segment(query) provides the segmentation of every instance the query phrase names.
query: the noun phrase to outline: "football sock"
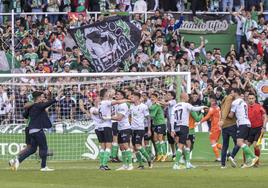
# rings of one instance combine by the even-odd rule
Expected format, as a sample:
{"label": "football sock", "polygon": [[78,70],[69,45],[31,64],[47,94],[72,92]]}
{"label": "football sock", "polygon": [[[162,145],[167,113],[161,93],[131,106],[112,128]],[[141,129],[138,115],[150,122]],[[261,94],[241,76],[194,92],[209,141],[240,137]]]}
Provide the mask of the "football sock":
{"label": "football sock", "polygon": [[177,148],[175,161],[178,165],[179,163],[179,161],[182,155],[182,150],[178,149]]}
{"label": "football sock", "polygon": [[218,148],[217,145],[218,144],[214,144],[212,145],[213,151],[214,153],[216,158],[218,159],[220,157],[220,153]]}
{"label": "football sock", "polygon": [[102,148],[99,153],[99,158],[100,166],[104,166],[104,162],[103,164],[104,160],[104,151]]}
{"label": "football sock", "polygon": [[[258,147],[254,147],[254,151],[255,155],[256,156],[260,157],[260,152],[261,154],[260,148],[257,146]],[[259,164],[259,160],[258,160],[256,164]]]}
{"label": "football sock", "polygon": [[220,150],[222,150],[222,144],[217,143],[217,148]]}
{"label": "football sock", "polygon": [[132,164],[132,153],[130,149],[127,149],[126,152],[127,159],[127,163],[128,165]]}
{"label": "football sock", "polygon": [[185,161],[188,162],[190,161],[190,148],[186,148],[184,149]]}
{"label": "football sock", "polygon": [[151,146],[150,145],[146,145],[146,148],[145,148],[149,156],[151,156]]}
{"label": "football sock", "polygon": [[106,148],[105,152],[104,153],[104,158],[103,165],[106,166],[108,165],[108,161],[110,157],[111,150]]}
{"label": "football sock", "polygon": [[139,165],[142,166],[143,166],[143,162],[141,153],[138,151],[137,153],[136,151],[136,155]]}
{"label": "football sock", "polygon": [[146,150],[145,150],[142,146],[139,150],[140,153],[145,157],[147,161],[150,161],[150,159],[149,155]]}
{"label": "football sock", "polygon": [[166,155],[167,153],[167,145],[165,141],[161,141],[161,147],[163,155]]}
{"label": "football sock", "polygon": [[122,157],[123,165],[127,165],[128,164],[127,161],[127,154],[125,150],[123,150],[122,153]]}
{"label": "football sock", "polygon": [[164,154],[162,152],[162,148],[160,142],[157,141],[155,144],[156,144],[157,154],[158,156]]}
{"label": "football sock", "polygon": [[243,151],[245,154],[246,159],[251,159],[255,158],[255,156],[252,152],[248,146],[249,145],[244,144],[241,146]]}
{"label": "football sock", "polygon": [[119,147],[117,143],[112,143],[111,156],[111,158],[116,158],[118,153],[118,149]]}

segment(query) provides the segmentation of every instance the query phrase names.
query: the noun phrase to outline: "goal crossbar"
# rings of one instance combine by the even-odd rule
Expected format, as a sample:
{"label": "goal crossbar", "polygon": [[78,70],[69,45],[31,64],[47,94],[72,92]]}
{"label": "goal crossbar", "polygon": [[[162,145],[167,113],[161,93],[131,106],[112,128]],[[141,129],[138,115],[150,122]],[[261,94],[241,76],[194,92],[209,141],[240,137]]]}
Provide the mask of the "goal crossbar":
{"label": "goal crossbar", "polygon": [[191,91],[191,73],[189,72],[123,72],[117,73],[113,72],[111,73],[38,73],[24,74],[20,73],[6,74],[0,74],[0,78],[28,78],[37,77],[41,78],[48,77],[113,77],[118,76],[116,77],[125,76],[182,76],[186,77],[187,85],[187,89],[186,87],[187,93],[190,93]]}

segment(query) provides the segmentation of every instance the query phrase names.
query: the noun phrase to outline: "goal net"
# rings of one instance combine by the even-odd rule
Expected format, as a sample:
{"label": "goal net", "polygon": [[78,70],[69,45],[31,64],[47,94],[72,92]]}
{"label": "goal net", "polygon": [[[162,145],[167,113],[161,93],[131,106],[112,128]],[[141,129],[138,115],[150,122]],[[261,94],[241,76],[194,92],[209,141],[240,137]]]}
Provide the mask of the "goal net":
{"label": "goal net", "polygon": [[[167,91],[173,90],[178,94],[181,92],[190,92],[191,80],[189,72],[158,72],[156,73],[84,73],[78,74],[70,73],[66,74],[62,73],[44,74],[0,74],[0,159],[8,160],[18,154],[21,149],[26,146],[25,141],[25,133],[26,121],[22,115],[24,111],[24,104],[32,99],[32,92],[37,90],[44,92],[46,99],[54,98],[59,90],[63,89],[65,98],[59,102],[46,109],[49,117],[53,125],[51,129],[45,130],[47,137],[49,150],[54,152],[50,159],[57,160],[77,160],[85,158],[96,159],[98,155],[98,146],[93,124],[90,117],[89,110],[95,98],[101,89],[106,88],[112,91],[119,90],[123,90],[129,95],[131,90],[150,96],[151,92],[158,92],[163,101]],[[32,159],[36,158],[33,155]]]}

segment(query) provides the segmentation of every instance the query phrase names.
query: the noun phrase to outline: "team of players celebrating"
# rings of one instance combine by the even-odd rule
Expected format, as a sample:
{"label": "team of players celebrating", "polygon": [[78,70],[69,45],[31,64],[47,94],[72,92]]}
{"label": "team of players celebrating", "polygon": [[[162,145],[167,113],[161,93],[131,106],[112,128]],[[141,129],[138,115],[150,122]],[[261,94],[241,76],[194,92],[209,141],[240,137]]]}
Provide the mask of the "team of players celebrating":
{"label": "team of players celebrating", "polygon": [[[263,107],[257,103],[255,95],[250,93],[246,100],[239,89],[231,89],[227,94],[221,103],[221,107],[219,107],[215,96],[211,95],[209,98],[210,107],[204,106],[196,106],[192,96],[191,100],[187,93],[182,93],[178,97],[174,91],[158,92],[145,93],[134,92],[129,89],[113,91],[115,90],[101,89],[98,96],[94,99],[94,104],[90,109],[90,114],[95,126],[95,130],[100,146],[99,158],[100,164],[100,170],[111,170],[108,166],[108,161],[116,162],[120,161],[117,156],[119,147],[122,154],[122,159],[123,165],[116,170],[133,170],[133,151],[139,164],[138,169],[144,169],[144,160],[148,163],[149,168],[153,168],[153,160],[163,162],[168,159],[167,151],[169,146],[173,154],[172,158],[175,162],[173,166],[174,170],[195,168],[190,161],[190,154],[193,149],[195,138],[195,127],[206,121],[210,124],[210,132],[209,137],[211,145],[217,161],[221,163],[221,168],[226,168],[226,159],[229,159],[232,167],[237,167],[235,157],[240,148],[243,150],[244,160],[243,168],[258,166],[259,162],[260,150],[259,145],[267,122],[266,113]],[[40,151],[45,144],[44,154],[47,152],[46,140],[43,131],[44,127],[40,127],[41,123],[30,121],[29,125],[29,129],[31,141],[30,147],[20,154],[18,158],[9,162],[10,166],[14,169],[18,169],[19,163],[36,151],[37,145]],[[42,91],[38,93],[35,102],[30,105],[34,107],[28,109],[32,118],[39,117],[42,112],[44,117],[35,121],[42,121],[43,125],[46,119],[46,126],[51,126],[44,108],[53,103],[40,100],[36,100],[43,97]],[[230,136],[234,142],[234,147],[231,153],[228,153],[229,141]],[[41,166],[41,170],[46,171],[52,171],[46,167],[46,162]],[[153,142],[155,157],[152,153],[152,148],[149,142]],[[41,106],[43,110],[34,110],[36,106]],[[41,152],[40,157],[46,161],[46,158]],[[252,144],[254,147],[254,153],[249,148]],[[222,144],[218,143],[222,134]],[[43,136],[34,138],[37,133]],[[166,144],[165,137],[167,137],[169,145]],[[35,111],[39,114],[34,115]],[[203,117],[204,111],[206,115]]]}
{"label": "team of players celebrating", "polygon": [[[95,131],[100,144],[100,170],[110,170],[107,163],[110,159],[115,162],[120,160],[117,158],[118,148],[121,149],[123,165],[116,170],[134,170],[132,161],[134,151],[139,165],[137,169],[144,169],[143,161],[148,163],[150,169],[153,165],[153,159],[156,161],[166,161],[168,157],[167,152],[167,145],[164,139],[166,135],[173,155],[174,164],[173,170],[196,168],[190,162],[190,152],[192,151],[195,139],[194,130],[196,126],[206,121],[210,121],[210,141],[217,161],[221,162],[222,168],[226,168],[225,163],[227,156],[233,167],[237,166],[236,162],[234,158],[239,149],[242,148],[245,157],[243,167],[246,168],[258,165],[260,152],[257,142],[260,138],[265,129],[266,119],[266,114],[263,108],[257,103],[254,95],[250,94],[248,98],[248,104],[243,100],[240,89],[232,89],[223,101],[222,109],[217,105],[217,101],[214,96],[210,96],[210,108],[203,106],[194,106],[189,103],[189,94],[183,93],[176,97],[176,93],[172,91],[167,91],[163,97],[157,91],[152,93],[148,97],[148,93],[140,93],[131,91],[125,92],[122,90],[118,90],[114,93],[106,89],[102,89],[95,101],[94,107],[90,109],[91,116],[95,125]],[[231,153],[227,153],[230,135],[232,136],[235,146]],[[155,158],[153,157],[150,141],[152,141],[155,152]],[[222,131],[223,137],[223,145],[218,143]],[[255,154],[248,147],[254,144]],[[207,112],[204,118],[200,111]],[[222,154],[220,158],[220,150],[222,150]]]}

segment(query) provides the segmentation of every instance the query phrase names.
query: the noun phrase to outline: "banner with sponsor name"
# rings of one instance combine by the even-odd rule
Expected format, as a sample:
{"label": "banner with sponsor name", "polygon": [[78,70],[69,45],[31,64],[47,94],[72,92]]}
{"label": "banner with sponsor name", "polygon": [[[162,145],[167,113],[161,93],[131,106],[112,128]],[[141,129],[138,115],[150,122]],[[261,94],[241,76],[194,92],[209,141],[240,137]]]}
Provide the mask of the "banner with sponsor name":
{"label": "banner with sponsor name", "polygon": [[228,31],[229,27],[229,17],[225,15],[212,15],[214,16],[204,14],[202,17],[198,17],[195,21],[192,15],[188,15],[184,16],[186,17],[181,26],[179,29],[180,33],[184,33],[201,34],[210,34],[223,33]]}
{"label": "banner with sponsor name", "polygon": [[141,39],[141,32],[135,25],[131,23],[128,16],[113,16],[108,18],[103,21],[88,25],[76,28],[68,29],[76,43],[79,47],[84,56],[90,61],[91,65],[95,72],[113,72],[117,70],[120,64],[130,56],[133,51],[135,51],[139,44]]}

